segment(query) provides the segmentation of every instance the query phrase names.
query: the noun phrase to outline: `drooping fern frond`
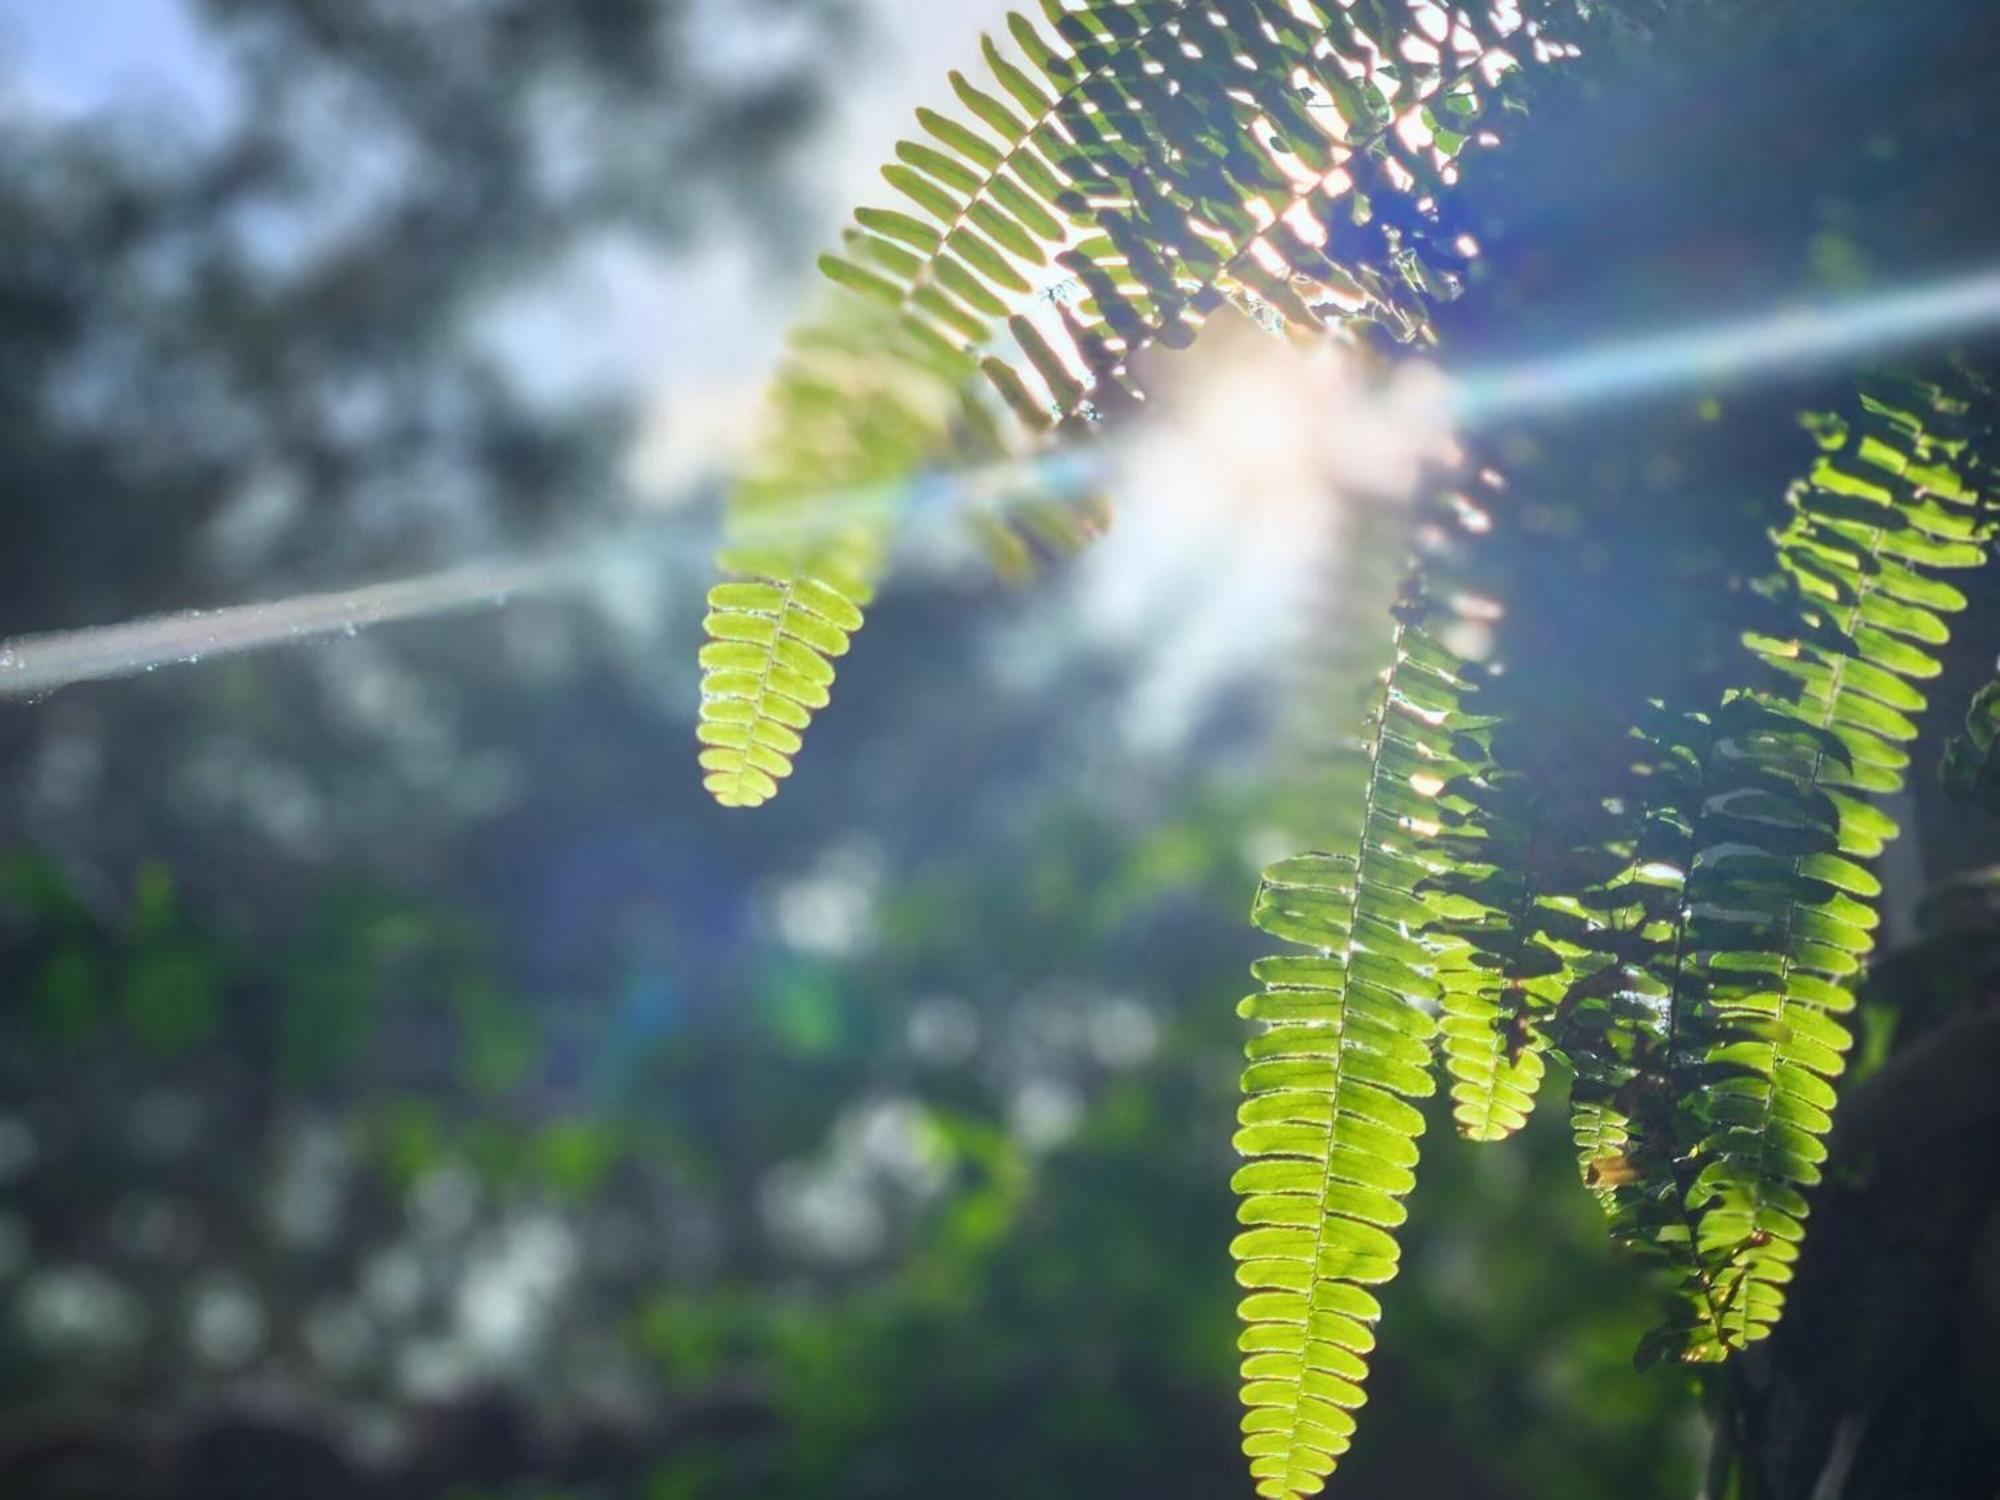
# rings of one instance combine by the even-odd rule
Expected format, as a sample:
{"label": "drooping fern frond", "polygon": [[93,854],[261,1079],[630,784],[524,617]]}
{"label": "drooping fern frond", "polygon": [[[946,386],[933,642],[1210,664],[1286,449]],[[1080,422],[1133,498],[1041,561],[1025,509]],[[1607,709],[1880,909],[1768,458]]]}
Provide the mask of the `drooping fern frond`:
{"label": "drooping fern frond", "polygon": [[707,628],[711,641],[700,657],[705,674],[700,737],[707,787],[723,806],[755,806],[774,795],[815,709],[827,703],[832,659],[846,653],[850,633],[860,627],[862,615],[850,596],[815,577],[720,584],[710,592]]}
{"label": "drooping fern frond", "polygon": [[1615,888],[1584,899],[1603,916],[1595,940],[1613,963],[1567,1001],[1560,1043],[1576,1067],[1577,1131],[1587,1178],[1609,1210],[1615,1237],[1659,1262],[1676,1290],[1673,1314],[1648,1351],[1710,1362],[1767,1335],[1780,1316],[1844,1066],[1852,983],[1873,943],[1879,882],[1867,867],[1896,829],[1869,797],[1899,789],[1924,698],[1915,683],[1938,670],[1928,650],[1948,639],[1943,615],[1963,606],[1963,597],[1935,574],[1980,563],[1987,526],[1956,430],[1964,409],[1930,387],[1889,400],[1869,395],[1851,419],[1816,419],[1822,457],[1789,497],[1793,519],[1777,538],[1783,594],[1796,608],[1790,631],[1749,637],[1777,688],[1733,691],[1713,713],[1656,712],[1639,736],[1644,750],[1627,815],[1637,819],[1627,873]]}
{"label": "drooping fern frond", "polygon": [[[902,198],[898,207],[860,210],[840,252],[821,263],[836,287],[828,314],[803,328],[772,391],[768,436],[732,501],[726,571],[781,591],[808,581],[839,597],[838,617],[806,609],[851,634],[878,578],[901,487],[927,469],[993,461],[1091,425],[1139,400],[1129,364],[1148,345],[1184,346],[1226,301],[1308,332],[1372,321],[1409,340],[1426,333],[1425,299],[1450,293],[1474,245],[1440,226],[1440,195],[1454,183],[1467,145],[1493,139],[1484,122],[1522,60],[1561,54],[1515,0],[1455,9],[1433,0],[1083,0],[1043,0],[1041,21],[1016,13],[1006,24],[1015,55],[986,40],[987,84],[950,75],[963,115],[920,111],[923,138],[904,142],[883,175]],[[789,604],[751,612],[720,605],[711,620],[737,632],[704,663],[704,762],[711,791],[729,805],[755,805],[773,795],[832,676],[830,654],[786,628]],[[983,526],[1004,566],[1018,570],[1041,542],[1086,539],[1092,526],[1042,525],[1039,538],[993,517]],[[813,656],[811,695],[771,697],[755,686],[785,640]],[[1030,500],[1014,509],[1032,525],[1040,513]]]}
{"label": "drooping fern frond", "polygon": [[[933,453],[947,418],[939,403],[949,390],[900,357],[918,355],[864,308],[846,307],[829,314],[817,355],[794,354],[771,392],[771,421],[783,429],[759,447],[756,465],[731,497],[722,566],[737,578],[712,590],[702,655],[701,762],[709,792],[724,806],[753,807],[776,795],[813,713],[827,703],[835,658],[844,654],[870,600],[885,556],[901,485]],[[872,341],[882,350],[878,358],[859,352]]]}
{"label": "drooping fern frond", "polygon": [[1263,1029],[1249,1044],[1237,1148],[1250,1159],[1234,1176],[1243,1231],[1232,1245],[1242,1286],[1244,1445],[1260,1495],[1279,1498],[1317,1493],[1349,1445],[1380,1308],[1370,1288],[1396,1273],[1403,1197],[1413,1185],[1423,1117],[1407,1100],[1429,1096],[1438,966],[1451,958],[1452,940],[1430,937],[1436,913],[1421,891],[1436,867],[1426,853],[1438,830],[1439,793],[1460,770],[1452,745],[1462,684],[1454,660],[1412,619],[1399,628],[1371,736],[1371,775],[1357,843],[1349,853],[1304,856],[1278,864],[1265,874],[1252,915],[1257,927],[1295,950],[1260,961],[1252,970],[1264,987],[1239,1008]]}
{"label": "drooping fern frond", "polygon": [[[1645,735],[1655,760],[1647,819],[1665,837],[1640,843],[1637,869],[1672,900],[1649,915],[1654,938],[1625,955],[1658,1001],[1645,1056],[1626,1101],[1636,1104],[1632,1181],[1611,1192],[1614,1234],[1655,1257],[1678,1293],[1667,1324],[1648,1339],[1645,1351],[1703,1363],[1722,1359],[1774,1322],[1804,1212],[1802,1192],[1817,1181],[1841,1052],[1803,1008],[1840,1009],[1838,981],[1854,971],[1874,918],[1847,893],[1873,887],[1842,855],[1837,807],[1800,781],[1800,767],[1845,764],[1847,752],[1837,736],[1804,722],[1786,701],[1738,692],[1711,714],[1656,714]],[[1786,992],[1798,1007],[1786,1045],[1761,1054],[1745,1033],[1773,1043],[1771,989],[1801,959],[1818,965],[1818,975],[1796,972]],[[1743,1202],[1733,1185],[1752,1155],[1761,1174],[1745,1221],[1732,1220],[1727,1207]],[[1804,947],[1808,931],[1826,950]]]}
{"label": "drooping fern frond", "polygon": [[1964,436],[1967,407],[1935,387],[1912,386],[1863,396],[1858,413],[1815,423],[1822,453],[1811,475],[1789,496],[1794,518],[1778,539],[1780,564],[1799,590],[1798,628],[1793,636],[1753,636],[1751,648],[1794,688],[1768,703],[1773,722],[1733,743],[1742,781],[1714,800],[1715,844],[1699,853],[1693,898],[1704,925],[1700,959],[1708,994],[1696,1022],[1706,1047],[1708,1132],[1697,1150],[1698,1249],[1726,1300],[1725,1346],[1733,1348],[1767,1335],[1780,1314],[1833,1106],[1833,1089],[1853,1040],[1839,1017],[1853,1008],[1851,984],[1873,942],[1879,881],[1866,867],[1897,830],[1868,796],[1900,790],[1925,697],[1916,684],[1942,669],[1932,650],[1949,639],[1944,616],[1964,607],[1964,597],[1937,574],[1982,565],[1991,524]]}

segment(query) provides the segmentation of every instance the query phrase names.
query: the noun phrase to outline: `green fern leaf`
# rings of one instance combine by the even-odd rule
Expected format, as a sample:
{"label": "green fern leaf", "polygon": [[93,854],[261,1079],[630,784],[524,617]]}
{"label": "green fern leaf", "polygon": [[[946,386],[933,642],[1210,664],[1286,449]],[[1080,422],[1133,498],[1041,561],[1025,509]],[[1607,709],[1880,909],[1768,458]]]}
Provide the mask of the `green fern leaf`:
{"label": "green fern leaf", "polygon": [[718,585],[710,594],[707,628],[711,641],[700,658],[706,674],[699,732],[706,787],[724,807],[754,807],[774,796],[815,710],[826,703],[833,672],[828,660],[846,653],[850,634],[863,623],[859,609],[837,590],[809,578],[782,583],[755,582]]}
{"label": "green fern leaf", "polygon": [[1648,1352],[1711,1362],[1766,1336],[1781,1315],[1848,1050],[1852,984],[1873,944],[1879,883],[1867,867],[1897,830],[1869,797],[1900,789],[1924,695],[1915,684],[1939,670],[1929,650],[1949,638],[1943,617],[1965,602],[1937,573],[1981,563],[1988,526],[1962,434],[1966,408],[1922,387],[1891,401],[1868,395],[1852,418],[1814,420],[1822,457],[1789,497],[1792,521],[1778,537],[1781,585],[1797,605],[1792,629],[1748,641],[1784,691],[1734,691],[1713,714],[1656,713],[1639,735],[1646,752],[1630,801],[1637,821],[1624,877],[1584,901],[1604,916],[1596,943],[1612,965],[1566,1000],[1561,1044],[1576,1064],[1576,1129],[1587,1178],[1609,1210],[1615,1238],[1661,1263],[1677,1293],[1673,1318],[1648,1341]]}
{"label": "green fern leaf", "polygon": [[[1423,299],[1450,291],[1464,254],[1427,233],[1437,192],[1452,185],[1468,132],[1440,132],[1438,118],[1477,121],[1511,68],[1519,16],[1470,18],[1445,47],[1425,37],[1416,7],[1297,8],[1274,0],[1236,0],[1225,6],[1150,7],[1145,19],[1077,54],[1092,71],[1075,85],[1092,106],[1042,146],[1068,184],[1062,203],[1089,212],[1097,232],[1055,256],[1086,293],[1055,333],[1066,362],[1087,374],[1083,397],[1101,406],[1123,388],[1126,363],[1148,343],[1185,344],[1224,300],[1264,310],[1309,332],[1360,318],[1381,323],[1407,339],[1424,334]],[[1076,407],[1051,386],[1050,397],[1065,416]],[[1120,8],[1095,7],[1099,19]]]}
{"label": "green fern leaf", "polygon": [[[758,449],[758,465],[731,496],[722,566],[739,581],[719,585],[711,596],[702,666],[701,762],[706,786],[724,806],[751,807],[768,800],[788,773],[811,715],[827,703],[835,659],[844,654],[873,592],[894,523],[898,487],[937,443],[948,417],[938,406],[940,385],[918,369],[934,353],[895,335],[878,310],[854,299],[824,321],[781,371],[772,391],[770,421],[780,430]],[[877,357],[841,353],[865,347],[884,351]]]}
{"label": "green fern leaf", "polygon": [[[904,142],[883,174],[902,205],[860,211],[839,252],[821,262],[836,289],[830,313],[802,329],[776,386],[757,471],[731,500],[731,532],[806,533],[772,545],[732,545],[723,567],[749,582],[780,589],[808,580],[841,596],[840,621],[866,606],[894,520],[896,489],[930,466],[982,464],[1090,426],[1138,401],[1128,364],[1148,344],[1184,345],[1226,300],[1266,310],[1310,332],[1366,318],[1411,339],[1425,335],[1425,299],[1451,292],[1467,251],[1435,228],[1438,194],[1456,180],[1458,159],[1520,63],[1509,46],[1550,50],[1516,6],[1457,13],[1441,38],[1426,31],[1445,15],[1433,7],[1296,5],[1287,0],[1094,0],[1079,9],[1043,0],[1041,21],[1012,15],[1007,30],[1026,67],[986,41],[989,85],[950,75],[963,116],[920,111],[923,139]],[[744,679],[708,679],[705,732],[744,743],[709,743],[710,788],[737,806],[766,800],[790,766],[800,725],[763,715],[757,693],[742,723]],[[1003,571],[1024,572],[1039,551],[1072,549],[1100,530],[1102,511],[1022,494],[976,518]],[[830,528],[814,512],[872,493],[872,514]],[[731,674],[761,670],[734,649],[712,653]],[[762,627],[719,609],[719,624],[757,634]]]}
{"label": "green fern leaf", "polygon": [[1436,914],[1419,891],[1433,869],[1425,853],[1437,832],[1438,790],[1461,769],[1452,754],[1458,664],[1413,623],[1400,628],[1373,735],[1368,803],[1353,855],[1308,855],[1267,871],[1252,914],[1257,927],[1296,950],[1263,960],[1252,970],[1264,987],[1239,1009],[1263,1028],[1249,1044],[1237,1147],[1249,1160],[1234,1176],[1243,1231],[1232,1245],[1242,1286],[1244,1446],[1260,1494],[1274,1498],[1317,1493],[1349,1445],[1380,1308],[1370,1288],[1394,1277],[1399,1253],[1394,1233],[1405,1217],[1400,1200],[1413,1184],[1423,1117],[1407,1100],[1430,1095],[1436,972],[1456,945],[1428,936]]}
{"label": "green fern leaf", "polygon": [[1707,996],[1698,1020],[1707,1042],[1709,1129],[1696,1154],[1699,1170],[1689,1202],[1699,1215],[1696,1247],[1727,1301],[1724,1343],[1731,1348],[1766,1336],[1779,1317],[1835,1103],[1833,1088],[1853,1039],[1841,1018],[1855,1005],[1850,987],[1874,941],[1876,880],[1866,867],[1896,830],[1866,796],[1900,789],[1925,695],[1914,685],[1941,670],[1928,650],[1949,636],[1943,617],[1964,602],[1936,573],[1982,565],[1990,523],[1964,439],[1967,407],[1933,386],[1864,397],[1853,417],[1816,423],[1823,453],[1811,476],[1791,493],[1793,520],[1779,539],[1780,563],[1800,587],[1799,629],[1791,638],[1753,637],[1752,649],[1793,686],[1769,711],[1777,721],[1729,747],[1740,772],[1726,804],[1712,807],[1713,835],[1693,897],[1706,912],[1699,937]]}

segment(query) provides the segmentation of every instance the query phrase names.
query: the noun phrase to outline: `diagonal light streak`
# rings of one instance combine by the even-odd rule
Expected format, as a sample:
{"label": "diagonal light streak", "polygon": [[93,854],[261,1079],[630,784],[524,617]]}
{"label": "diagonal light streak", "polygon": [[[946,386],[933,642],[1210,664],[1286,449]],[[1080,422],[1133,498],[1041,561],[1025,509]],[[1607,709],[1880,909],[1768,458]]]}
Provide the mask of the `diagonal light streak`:
{"label": "diagonal light streak", "polygon": [[2000,325],[2000,270],[1989,270],[1921,286],[1750,317],[1703,323],[1686,329],[1593,345],[1545,357],[1466,371],[1449,380],[1450,417],[1460,426],[1481,426],[1528,414],[1582,409],[1727,380],[1835,365],[1858,354],[1877,354]]}

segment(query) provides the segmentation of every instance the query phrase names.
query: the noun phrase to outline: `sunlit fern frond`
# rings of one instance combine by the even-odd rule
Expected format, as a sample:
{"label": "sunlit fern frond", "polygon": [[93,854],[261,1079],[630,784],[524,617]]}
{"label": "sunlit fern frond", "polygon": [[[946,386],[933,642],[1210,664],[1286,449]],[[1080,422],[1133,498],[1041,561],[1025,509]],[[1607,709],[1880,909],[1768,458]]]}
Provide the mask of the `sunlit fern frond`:
{"label": "sunlit fern frond", "polygon": [[931,355],[866,307],[837,306],[800,340],[770,391],[769,432],[730,501],[721,565],[735,580],[714,590],[702,658],[701,760],[709,792],[725,806],[756,806],[772,797],[790,768],[812,714],[827,703],[835,658],[844,654],[875,588],[910,477],[933,455],[950,422],[951,387],[925,374],[920,363]]}
{"label": "sunlit fern frond", "polygon": [[[1139,400],[1129,364],[1146,346],[1190,343],[1206,317],[1229,300],[1306,332],[1372,321],[1409,340],[1426,333],[1425,299],[1449,293],[1475,245],[1441,226],[1441,201],[1469,144],[1492,141],[1488,117],[1524,61],[1560,54],[1519,3],[1452,9],[1428,0],[1296,4],[1289,0],[1043,0],[1041,18],[1009,17],[1010,52],[986,40],[986,82],[950,75],[961,113],[919,112],[922,137],[904,142],[883,174],[901,198],[897,207],[863,209],[823,269],[836,286],[828,312],[801,329],[778,381],[752,473],[732,498],[726,571],[777,587],[808,579],[865,608],[908,483],[927,470],[991,463],[1096,424]],[[1039,550],[1077,545],[1097,529],[1092,512],[1017,500],[978,521],[1003,569],[1021,571]],[[741,806],[766,800],[791,764],[796,726],[749,724],[759,763],[711,772],[710,788]]]}
{"label": "sunlit fern frond", "polygon": [[1765,1337],[1779,1316],[1835,1101],[1833,1088],[1853,1039],[1840,1017],[1854,1007],[1851,986],[1873,944],[1879,883],[1868,867],[1897,829],[1869,797],[1900,791],[1926,699],[1917,684],[1938,674],[1949,614],[1964,607],[1964,596],[1937,575],[1982,565],[1992,524],[1967,436],[1968,405],[1933,386],[1904,385],[1864,395],[1855,413],[1814,423],[1823,451],[1811,474],[1789,496],[1794,518],[1778,539],[1780,563],[1799,592],[1798,629],[1790,636],[1752,636],[1751,649],[1791,685],[1787,695],[1759,700],[1760,721],[1724,747],[1739,776],[1707,805],[1712,842],[1700,853],[1692,897],[1700,922],[1697,949],[1707,995],[1695,1018],[1705,1049],[1707,1131],[1697,1150],[1698,1250],[1725,1298],[1727,1348]]}
{"label": "sunlit fern frond", "polygon": [[846,653],[850,633],[861,625],[861,613],[847,596],[814,578],[718,584],[710,593],[707,631],[711,639],[700,656],[705,675],[699,738],[707,788],[723,807],[755,806],[774,796],[815,710],[827,703],[832,659]]}
{"label": "sunlit fern frond", "polygon": [[1915,684],[1939,670],[1931,650],[1949,638],[1943,617],[1965,602],[1937,573],[1976,566],[1984,558],[1987,521],[1962,433],[1965,406],[1928,387],[1864,397],[1851,417],[1813,419],[1823,453],[1789,498],[1792,520],[1776,537],[1782,580],[1770,591],[1794,603],[1790,630],[1748,638],[1778,687],[1733,690],[1712,713],[1656,712],[1639,733],[1643,751],[1627,814],[1637,820],[1623,886],[1587,899],[1606,918],[1596,940],[1614,964],[1566,1002],[1561,1044],[1576,1066],[1577,1131],[1587,1177],[1611,1213],[1614,1237],[1660,1262],[1676,1292],[1673,1315],[1647,1349],[1691,1361],[1716,1361],[1769,1333],[1781,1314],[1848,1051],[1852,984],[1873,944],[1879,881],[1867,866],[1897,830],[1870,798],[1900,789],[1925,698]]}
{"label": "sunlit fern frond", "polygon": [[[885,279],[905,302],[945,289],[974,304],[950,309],[961,329],[1004,314],[1010,343],[984,366],[1002,396],[1030,424],[1116,409],[1134,397],[1127,366],[1146,345],[1190,343],[1205,318],[1226,300],[1256,306],[1308,331],[1366,318],[1413,338],[1425,329],[1424,298],[1448,292],[1469,248],[1436,231],[1440,198],[1534,28],[1512,7],[1451,13],[1424,0],[1349,8],[1255,0],[1211,4],[1100,4],[1072,10],[1050,1],[1046,32],[1018,15],[1009,24],[1034,73],[1010,68],[988,48],[1005,102],[953,81],[981,127],[945,130],[937,116],[923,118],[936,142],[973,160],[940,163],[935,146],[905,148],[896,182],[934,222],[938,245],[919,244],[908,223],[894,223],[918,257]],[[880,254],[879,235],[865,223],[854,248]]]}
{"label": "sunlit fern frond", "polygon": [[1413,622],[1400,627],[1371,738],[1372,771],[1358,841],[1350,853],[1310,855],[1279,863],[1266,873],[1253,913],[1257,927],[1294,947],[1254,966],[1263,989],[1243,1002],[1240,1013],[1262,1028],[1249,1045],[1237,1147],[1249,1160],[1234,1176],[1243,1231],[1232,1246],[1246,1295],[1241,1305],[1245,1450],[1260,1494],[1275,1498],[1317,1493],[1349,1445],[1380,1308],[1369,1287],[1392,1279],[1398,1266],[1402,1197],[1413,1186],[1423,1117],[1407,1100],[1431,1095],[1436,970],[1456,945],[1430,936],[1435,913],[1420,890],[1435,867],[1426,854],[1437,832],[1441,786],[1461,770],[1451,748],[1461,684],[1456,661]]}

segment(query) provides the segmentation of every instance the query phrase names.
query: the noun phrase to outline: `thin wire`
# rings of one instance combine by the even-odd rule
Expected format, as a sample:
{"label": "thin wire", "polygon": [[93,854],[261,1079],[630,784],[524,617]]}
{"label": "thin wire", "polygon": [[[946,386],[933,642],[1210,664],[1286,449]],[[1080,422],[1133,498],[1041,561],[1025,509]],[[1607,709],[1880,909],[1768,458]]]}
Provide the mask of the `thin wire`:
{"label": "thin wire", "polygon": [[343,591],[312,594],[269,603],[170,614],[112,626],[19,637],[0,644],[0,697],[36,697],[75,683],[135,675],[167,665],[189,663],[337,635],[350,635],[384,623],[499,607],[518,598],[555,592],[582,584],[591,574],[581,555],[537,561],[464,565],[433,574]]}
{"label": "thin wire", "polygon": [[[477,561],[406,579],[241,606],[166,614],[121,624],[15,637],[0,642],[0,699],[36,699],[72,684],[128,677],[273,647],[353,635],[380,625],[498,608],[517,600],[594,589],[611,572],[644,558],[656,564],[705,558],[714,552],[714,518],[703,508],[681,505],[646,525],[628,525],[611,537],[534,556]],[[1010,463],[919,476],[900,486],[862,488],[828,493],[801,503],[793,519],[769,523],[765,533],[777,538],[797,529],[832,527],[851,516],[899,514],[904,547],[938,533],[973,505],[989,504],[1004,512],[1006,494],[1031,487],[1038,497],[1066,498],[1084,493],[1100,479],[1104,469],[1096,457],[1058,455],[1029,463]]]}

